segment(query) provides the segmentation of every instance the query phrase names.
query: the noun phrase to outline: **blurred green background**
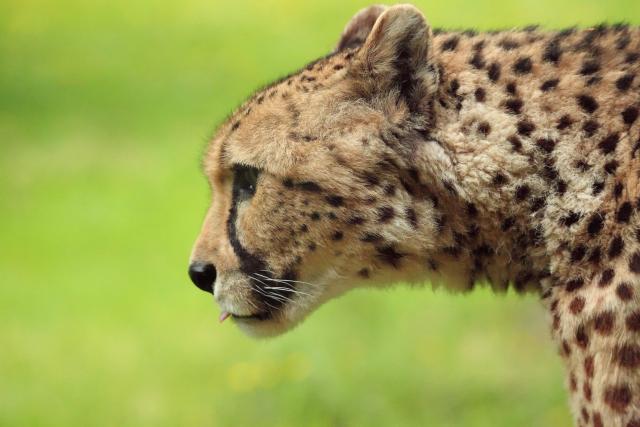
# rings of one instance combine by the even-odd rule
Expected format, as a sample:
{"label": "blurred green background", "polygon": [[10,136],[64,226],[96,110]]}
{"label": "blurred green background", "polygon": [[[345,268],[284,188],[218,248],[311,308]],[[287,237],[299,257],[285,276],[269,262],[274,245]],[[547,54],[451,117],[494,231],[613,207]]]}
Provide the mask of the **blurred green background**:
{"label": "blurred green background", "polygon": [[[255,341],[245,337],[230,322],[220,326],[212,299],[187,282],[187,259],[209,199],[208,189],[199,169],[200,154],[213,127],[254,88],[330,51],[348,18],[367,2],[330,0],[311,2],[284,0],[248,1],[0,0],[0,426],[250,426],[570,426],[563,384],[563,370],[548,336],[545,316],[534,297],[494,296],[484,289],[469,296],[453,296],[427,290],[359,291],[323,307],[300,328],[276,340]],[[495,28],[538,22],[550,27],[593,24],[604,21],[640,22],[640,3],[635,0],[501,0],[417,1],[433,26]]]}

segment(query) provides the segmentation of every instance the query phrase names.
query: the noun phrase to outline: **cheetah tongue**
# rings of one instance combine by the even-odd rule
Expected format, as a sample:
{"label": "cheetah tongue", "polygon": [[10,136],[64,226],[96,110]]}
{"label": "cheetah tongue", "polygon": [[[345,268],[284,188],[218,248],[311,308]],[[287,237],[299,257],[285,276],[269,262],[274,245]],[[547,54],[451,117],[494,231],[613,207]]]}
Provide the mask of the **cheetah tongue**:
{"label": "cheetah tongue", "polygon": [[219,322],[221,323],[225,321],[229,316],[230,318],[230,313],[225,311],[224,311],[220,314],[219,318]]}

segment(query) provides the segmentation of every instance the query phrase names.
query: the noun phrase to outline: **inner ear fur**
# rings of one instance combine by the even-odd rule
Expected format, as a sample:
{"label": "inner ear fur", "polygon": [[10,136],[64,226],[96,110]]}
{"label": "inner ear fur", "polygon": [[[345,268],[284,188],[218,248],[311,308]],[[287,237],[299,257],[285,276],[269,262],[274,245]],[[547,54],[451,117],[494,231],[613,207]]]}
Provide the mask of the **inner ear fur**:
{"label": "inner ear fur", "polygon": [[380,15],[388,8],[383,5],[373,5],[361,10],[353,16],[344,29],[340,39],[334,51],[336,52],[341,50],[359,47],[363,44]]}
{"label": "inner ear fur", "polygon": [[379,16],[358,53],[354,65],[351,69],[361,95],[370,97],[385,91],[396,90],[406,103],[411,113],[427,113],[432,99],[438,87],[439,79],[437,68],[432,58],[432,31],[422,13],[412,5],[397,5],[387,9]]}

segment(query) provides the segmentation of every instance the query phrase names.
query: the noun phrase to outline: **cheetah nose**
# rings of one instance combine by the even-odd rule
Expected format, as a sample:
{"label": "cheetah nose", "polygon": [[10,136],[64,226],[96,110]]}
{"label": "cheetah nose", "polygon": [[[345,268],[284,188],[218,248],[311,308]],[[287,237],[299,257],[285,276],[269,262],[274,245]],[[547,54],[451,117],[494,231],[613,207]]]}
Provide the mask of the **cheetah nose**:
{"label": "cheetah nose", "polygon": [[216,277],[216,270],[213,264],[201,262],[192,262],[189,267],[188,273],[191,280],[196,286],[202,290],[213,294],[213,289]]}

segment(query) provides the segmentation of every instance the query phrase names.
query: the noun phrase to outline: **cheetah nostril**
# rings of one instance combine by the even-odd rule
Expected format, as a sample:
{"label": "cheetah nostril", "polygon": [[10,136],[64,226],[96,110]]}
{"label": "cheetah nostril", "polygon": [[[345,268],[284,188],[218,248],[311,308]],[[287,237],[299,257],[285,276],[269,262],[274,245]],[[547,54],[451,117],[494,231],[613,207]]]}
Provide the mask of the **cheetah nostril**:
{"label": "cheetah nostril", "polygon": [[213,289],[216,277],[216,270],[213,264],[201,262],[193,262],[189,267],[188,273],[191,280],[197,287],[206,292],[213,293]]}

